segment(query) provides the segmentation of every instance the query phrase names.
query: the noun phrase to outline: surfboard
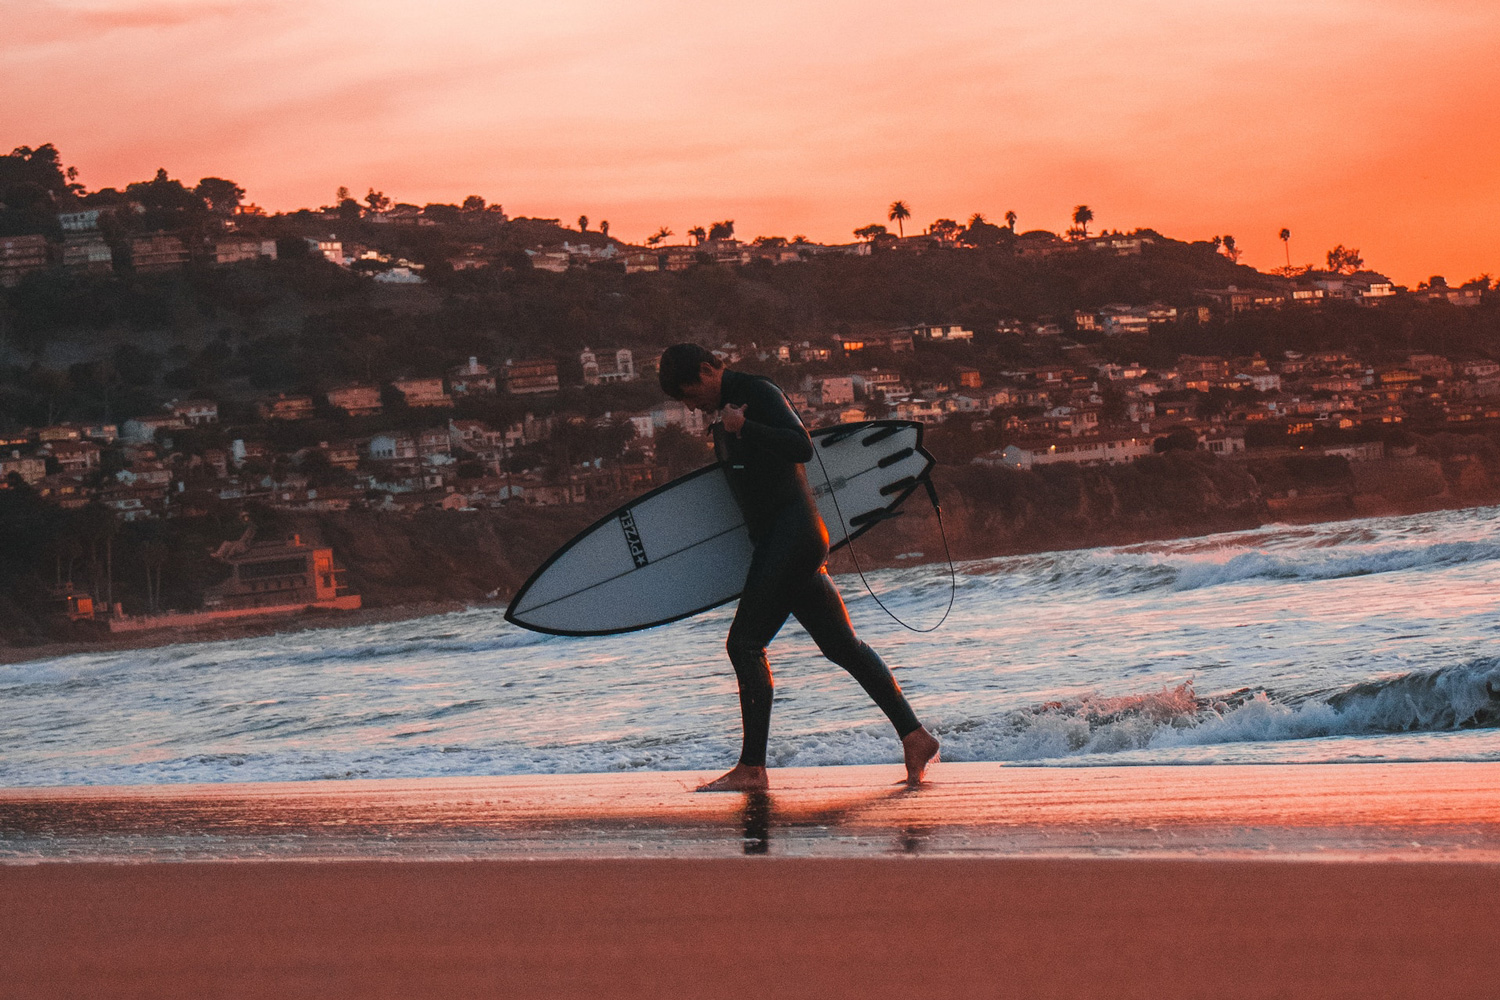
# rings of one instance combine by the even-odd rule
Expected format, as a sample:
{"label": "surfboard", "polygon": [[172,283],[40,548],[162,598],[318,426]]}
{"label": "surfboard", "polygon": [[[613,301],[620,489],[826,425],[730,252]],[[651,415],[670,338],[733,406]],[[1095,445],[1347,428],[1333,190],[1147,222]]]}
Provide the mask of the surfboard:
{"label": "surfboard", "polygon": [[[557,551],[532,574],[507,607],[506,620],[531,630],[558,635],[593,636],[622,633],[658,626],[706,611],[739,597],[754,549],[723,469],[716,464],[694,471],[633,500],[600,519]],[[830,537],[830,548],[837,548],[890,517],[925,480],[935,460],[922,447],[923,424],[914,421],[881,420],[831,426],[810,432],[816,455],[804,468]]]}

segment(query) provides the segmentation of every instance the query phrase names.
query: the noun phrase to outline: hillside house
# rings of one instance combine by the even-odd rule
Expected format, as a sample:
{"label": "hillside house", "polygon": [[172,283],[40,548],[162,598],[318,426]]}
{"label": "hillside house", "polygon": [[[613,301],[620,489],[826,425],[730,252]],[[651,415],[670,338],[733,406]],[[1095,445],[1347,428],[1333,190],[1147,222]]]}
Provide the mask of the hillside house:
{"label": "hillside house", "polygon": [[1024,440],[974,458],[973,464],[1005,467],[1025,470],[1044,465],[1073,463],[1083,465],[1124,464],[1152,454],[1154,450],[1154,438],[1148,435],[1131,435],[1119,437],[1098,437],[1078,439],[1042,439]]}
{"label": "hillside house", "polygon": [[46,238],[40,235],[0,236],[0,286],[11,287],[18,285],[25,274],[44,269],[48,266],[48,250]]}
{"label": "hillside house", "polygon": [[22,456],[19,450],[11,450],[9,457],[0,457],[0,488],[7,488],[7,478],[14,473],[26,484],[34,485],[47,476],[45,458],[33,456]]}
{"label": "hillside house", "polygon": [[295,395],[289,396],[283,393],[272,399],[262,400],[256,404],[256,410],[262,420],[298,421],[311,418],[316,412],[313,397],[304,395]]}
{"label": "hillside house", "polygon": [[585,346],[579,357],[583,372],[584,384],[590,386],[619,382],[626,382],[635,380],[637,376],[632,351],[626,348],[614,350],[612,359],[601,362],[597,353]]}
{"label": "hillside house", "polygon": [[802,390],[809,394],[809,399],[814,405],[825,406],[837,406],[852,403],[855,397],[853,379],[847,376],[819,377],[809,376],[802,380]]}
{"label": "hillside house", "polygon": [[957,342],[970,343],[973,339],[973,331],[956,324],[919,324],[908,329],[913,339],[934,342]]}
{"label": "hillside house", "polygon": [[387,432],[372,436],[367,446],[369,458],[378,461],[413,461],[419,457],[417,441],[411,434],[400,432]]}
{"label": "hillside house", "polygon": [[232,239],[219,240],[214,243],[214,260],[216,265],[222,266],[258,260],[277,260],[277,248],[275,240],[265,240],[246,238]]}
{"label": "hillside house", "polygon": [[453,399],[444,391],[442,378],[409,378],[392,381],[391,386],[402,395],[409,408],[428,407],[444,408],[453,406]]}
{"label": "hillside house", "polygon": [[330,406],[341,410],[350,416],[367,416],[382,413],[382,400],[379,388],[372,385],[353,384],[330,389],[325,396]]}
{"label": "hillside house", "polygon": [[89,273],[107,273],[113,270],[113,251],[101,234],[95,233],[66,233],[63,240],[62,257],[63,267],[68,270]]}
{"label": "hillside house", "polygon": [[153,234],[134,238],[130,242],[130,259],[132,268],[139,273],[158,272],[179,269],[189,262],[189,252],[183,240],[176,236],[165,234]]}
{"label": "hillside house", "polygon": [[504,372],[507,392],[513,395],[534,394],[550,394],[558,392],[560,388],[556,362],[549,359],[526,359],[524,360],[507,360]]}
{"label": "hillside house", "polygon": [[450,370],[448,379],[451,392],[456,396],[466,396],[484,394],[494,394],[497,390],[497,380],[488,367],[479,363],[476,357],[470,356],[467,364]]}
{"label": "hillside house", "polygon": [[175,430],[186,429],[187,425],[180,417],[169,414],[161,415],[145,415],[125,421],[122,428],[121,437],[124,441],[138,443],[152,441],[158,430]]}
{"label": "hillside house", "polygon": [[190,426],[199,426],[219,423],[219,412],[217,402],[210,400],[195,399],[167,404],[167,410]]}

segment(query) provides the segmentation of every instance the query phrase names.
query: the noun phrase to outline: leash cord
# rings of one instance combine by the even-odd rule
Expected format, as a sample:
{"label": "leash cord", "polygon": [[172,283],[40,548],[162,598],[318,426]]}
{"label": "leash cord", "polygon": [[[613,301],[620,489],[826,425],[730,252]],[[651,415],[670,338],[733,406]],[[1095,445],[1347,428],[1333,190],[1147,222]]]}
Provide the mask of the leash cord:
{"label": "leash cord", "polygon": [[947,606],[940,620],[933,626],[926,628],[917,628],[903,621],[886,606],[876,594],[864,574],[854,546],[854,538],[842,513],[831,478],[821,457],[817,442],[813,440],[813,449],[829,488],[829,495],[832,500],[844,534],[844,538],[858,574],[867,591],[881,609],[893,620],[906,629],[918,633],[932,632],[942,626],[951,612],[956,594],[956,573],[947,538],[936,490],[929,476],[924,474],[920,481],[925,488],[936,514],[950,573],[950,593]]}

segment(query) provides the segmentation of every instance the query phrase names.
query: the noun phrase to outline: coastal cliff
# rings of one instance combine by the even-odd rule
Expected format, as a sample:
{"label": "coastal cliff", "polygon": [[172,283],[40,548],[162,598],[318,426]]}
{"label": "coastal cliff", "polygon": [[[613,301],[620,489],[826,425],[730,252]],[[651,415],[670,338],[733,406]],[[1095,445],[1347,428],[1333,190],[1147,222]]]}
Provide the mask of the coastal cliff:
{"label": "coastal cliff", "polygon": [[[903,507],[901,516],[872,530],[855,543],[860,567],[867,569],[943,561],[947,551],[956,560],[1131,543],[1254,528],[1272,522],[1313,522],[1500,503],[1500,455],[1482,439],[1448,436],[1427,440],[1421,453],[1358,463],[1336,456],[1292,454],[1221,457],[1178,450],[1113,467],[1060,465],[1024,471],[971,465],[938,465],[932,474],[943,506],[942,532],[925,495],[919,491]],[[477,603],[504,603],[551,552],[621,502],[613,499],[580,505],[397,513],[370,511],[296,515],[262,509],[255,518],[263,536],[299,534],[306,540],[331,545],[352,589],[364,596],[365,612],[304,615],[293,626],[346,623],[431,612]],[[31,588],[0,596],[1,659],[37,655],[51,643],[86,648],[172,641],[170,633],[130,642],[111,637],[89,622],[68,622],[25,593],[42,594],[54,568],[51,560],[33,567]],[[208,556],[218,537],[243,525],[184,518],[148,523],[149,538],[170,550],[164,591],[168,608],[191,611],[224,568]],[[117,542],[114,592],[129,612],[142,605],[136,562],[142,540],[125,533]],[[223,636],[287,628],[286,620],[219,630]],[[856,567],[847,549],[834,553],[829,568],[838,574]]]}
{"label": "coastal cliff", "polygon": [[[938,466],[934,471],[949,549],[956,560],[1154,540],[1248,529],[1276,521],[1328,520],[1371,514],[1392,514],[1500,501],[1494,478],[1477,460],[1449,467],[1435,458],[1397,458],[1358,463],[1326,456],[1225,460],[1198,453],[1174,452],[1112,467],[1057,466],[1026,471],[976,466]],[[372,607],[422,602],[506,600],[550,553],[614,506],[600,503],[580,506],[463,511],[428,511],[410,515],[352,512],[286,520],[285,528],[311,534],[334,546],[352,584]],[[904,515],[871,531],[855,542],[862,566],[889,567],[944,559],[943,542],[926,496],[918,491],[903,508]],[[837,552],[830,566],[836,573],[853,569],[849,555]]]}

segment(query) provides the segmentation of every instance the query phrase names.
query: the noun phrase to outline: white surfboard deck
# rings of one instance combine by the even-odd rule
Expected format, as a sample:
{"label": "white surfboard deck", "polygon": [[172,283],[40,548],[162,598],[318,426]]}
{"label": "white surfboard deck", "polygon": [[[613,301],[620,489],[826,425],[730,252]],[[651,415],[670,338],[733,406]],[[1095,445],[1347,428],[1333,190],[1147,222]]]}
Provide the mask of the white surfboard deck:
{"label": "white surfboard deck", "polygon": [[[705,611],[740,596],[754,547],[723,470],[715,464],[683,476],[632,501],[604,517],[560,549],[532,574],[509,605],[505,616],[510,622],[540,632],[574,636],[615,634],[657,626]],[[882,420],[832,426],[810,432],[817,455],[804,466],[833,548],[842,545],[889,515],[920,487],[934,461],[921,446],[922,423],[910,421]]]}

